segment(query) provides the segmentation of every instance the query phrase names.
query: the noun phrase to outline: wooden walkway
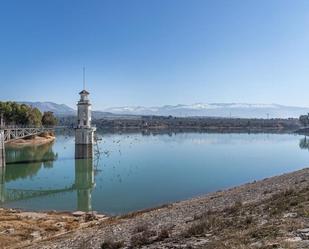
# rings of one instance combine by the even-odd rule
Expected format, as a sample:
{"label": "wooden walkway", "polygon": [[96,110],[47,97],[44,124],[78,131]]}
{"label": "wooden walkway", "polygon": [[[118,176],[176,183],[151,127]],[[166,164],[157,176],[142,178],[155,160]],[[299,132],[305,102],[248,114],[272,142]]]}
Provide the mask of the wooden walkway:
{"label": "wooden walkway", "polygon": [[[0,132],[3,131],[2,137],[3,135],[4,139],[4,143],[8,142],[13,140],[20,139],[31,136],[38,135],[42,133],[51,131],[55,130],[53,128],[37,127],[31,127],[23,128],[16,127],[12,128],[2,128]],[[0,135],[1,137],[1,133]]]}
{"label": "wooden walkway", "polygon": [[51,131],[55,130],[53,128],[37,127],[22,127],[24,128],[18,127],[0,127],[0,168],[5,166],[5,143],[6,143],[13,140],[20,139],[41,134],[45,132]]}

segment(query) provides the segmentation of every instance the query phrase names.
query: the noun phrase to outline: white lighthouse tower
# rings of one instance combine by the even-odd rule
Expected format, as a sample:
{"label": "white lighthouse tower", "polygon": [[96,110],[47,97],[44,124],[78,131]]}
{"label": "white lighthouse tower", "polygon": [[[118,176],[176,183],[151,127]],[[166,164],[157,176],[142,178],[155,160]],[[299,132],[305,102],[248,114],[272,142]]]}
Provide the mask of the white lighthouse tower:
{"label": "white lighthouse tower", "polygon": [[96,129],[91,124],[91,105],[89,99],[89,92],[85,90],[85,76],[84,78],[84,89],[80,93],[80,99],[77,104],[78,113],[77,114],[77,125],[75,129],[75,146],[76,144],[75,157],[78,158],[91,158],[93,155],[93,151],[92,149],[94,141],[94,133]]}

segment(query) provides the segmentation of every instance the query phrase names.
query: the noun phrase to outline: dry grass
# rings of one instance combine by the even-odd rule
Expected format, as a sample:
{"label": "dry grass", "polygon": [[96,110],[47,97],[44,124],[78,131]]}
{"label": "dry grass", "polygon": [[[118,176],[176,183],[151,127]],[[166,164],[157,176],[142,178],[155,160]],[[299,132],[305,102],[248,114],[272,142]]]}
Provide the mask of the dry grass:
{"label": "dry grass", "polygon": [[[185,230],[180,236],[180,238],[205,237],[206,235],[210,236],[211,242],[206,244],[208,245],[202,248],[214,248],[218,249],[233,248],[255,248],[250,246],[256,242],[260,242],[259,246],[264,249],[273,248],[278,248],[284,244],[284,248],[291,248],[293,247],[282,240],[289,232],[292,232],[302,227],[304,218],[308,218],[309,210],[309,187],[301,190],[293,190],[293,189],[272,195],[268,200],[259,203],[243,205],[241,202],[237,202],[232,206],[227,208],[222,211],[207,212],[197,217],[190,227]],[[298,217],[292,218],[283,218],[285,213],[296,213]]]}
{"label": "dry grass", "polygon": [[163,208],[167,208],[171,206],[171,204],[165,204],[155,207],[141,210],[128,213],[118,216],[115,218],[122,219],[129,219],[134,218],[142,214],[146,213]]}
{"label": "dry grass", "polygon": [[[75,229],[79,227],[79,221],[76,221],[73,216],[66,215],[61,213],[57,214],[45,214],[47,215],[39,218],[21,215],[28,213],[26,212],[12,211],[4,209],[0,210],[0,211],[0,232],[1,230],[0,239],[0,248],[10,248],[21,243],[25,243],[33,240],[37,238],[32,235],[33,232],[37,231],[42,238],[50,237],[63,232],[64,231],[70,231]],[[63,225],[58,227],[57,224],[60,220]]]}
{"label": "dry grass", "polygon": [[[191,247],[189,242],[186,249],[194,248],[211,249],[250,249],[256,248],[265,249],[278,248],[293,249],[293,243],[284,242],[284,238],[286,238],[288,233],[295,231],[303,226],[303,222],[304,218],[308,218],[309,210],[309,187],[301,190],[292,189],[271,195],[268,199],[257,203],[245,204],[238,200],[231,206],[219,211],[208,211],[200,215],[196,215],[191,223],[186,224],[186,228],[182,233],[173,232],[173,226],[156,231],[151,229],[150,225],[145,223],[139,223],[132,231],[131,237],[127,245],[116,242],[109,241],[102,244],[102,248],[111,249],[116,249],[121,247],[138,248],[153,245],[158,242],[168,243],[172,242],[184,244],[195,239],[207,239],[208,242],[203,245]],[[145,211],[132,213],[122,217],[126,218],[133,218]],[[296,213],[297,217],[283,217],[288,213]]]}

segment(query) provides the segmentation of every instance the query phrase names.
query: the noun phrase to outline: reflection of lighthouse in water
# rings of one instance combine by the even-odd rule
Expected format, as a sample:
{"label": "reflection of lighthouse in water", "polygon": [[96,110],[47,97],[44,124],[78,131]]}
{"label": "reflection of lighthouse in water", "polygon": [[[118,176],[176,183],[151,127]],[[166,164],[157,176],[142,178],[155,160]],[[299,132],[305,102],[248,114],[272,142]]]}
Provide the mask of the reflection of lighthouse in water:
{"label": "reflection of lighthouse in water", "polygon": [[93,159],[91,158],[87,158],[89,159],[76,159],[75,162],[75,186],[74,186],[77,191],[77,210],[84,211],[90,211],[92,210],[91,199],[91,193],[94,186],[95,185],[94,180]]}

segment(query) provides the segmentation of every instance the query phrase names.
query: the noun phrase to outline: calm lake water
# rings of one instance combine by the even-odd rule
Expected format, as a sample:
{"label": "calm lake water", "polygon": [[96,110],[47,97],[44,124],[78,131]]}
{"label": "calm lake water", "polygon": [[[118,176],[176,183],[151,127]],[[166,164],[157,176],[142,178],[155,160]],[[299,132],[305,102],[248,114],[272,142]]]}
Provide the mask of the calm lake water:
{"label": "calm lake water", "polygon": [[156,135],[128,134],[99,134],[103,139],[98,146],[101,153],[100,157],[90,160],[74,160],[74,136],[59,134],[56,141],[53,145],[45,145],[34,148],[25,148],[21,149],[7,148],[6,154],[8,163],[5,173],[4,181],[1,185],[0,193],[3,206],[33,210],[94,210],[110,214],[118,214],[159,205],[165,203],[181,200],[248,182],[303,168],[309,166],[309,159],[308,142],[304,140],[304,136],[285,134],[220,134],[198,133],[180,133],[171,135],[166,134]]}

